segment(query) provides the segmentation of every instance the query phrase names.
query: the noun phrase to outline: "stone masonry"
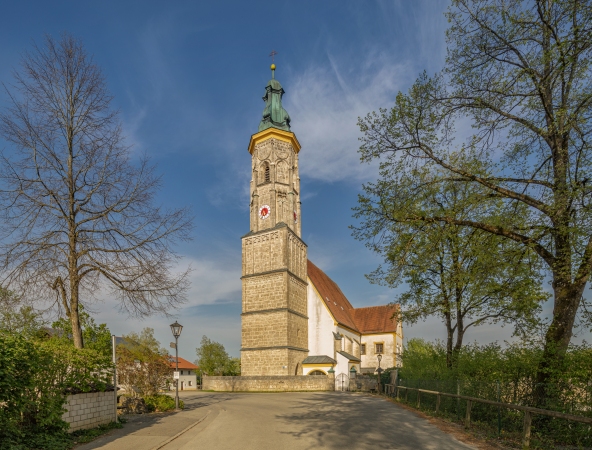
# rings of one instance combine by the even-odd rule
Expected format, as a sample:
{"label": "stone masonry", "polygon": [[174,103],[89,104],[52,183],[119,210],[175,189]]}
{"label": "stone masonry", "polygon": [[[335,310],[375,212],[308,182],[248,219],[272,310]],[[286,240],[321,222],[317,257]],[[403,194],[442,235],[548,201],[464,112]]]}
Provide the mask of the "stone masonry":
{"label": "stone masonry", "polygon": [[335,378],[326,376],[303,376],[242,376],[238,377],[218,376],[204,376],[203,381],[203,389],[216,391],[269,392],[296,391],[334,391]]}
{"label": "stone masonry", "polygon": [[300,199],[300,180],[298,174],[298,142],[292,132],[270,128],[252,136],[250,150],[252,157],[251,203],[251,231],[242,238],[242,329],[241,372],[242,376],[293,376],[302,374],[301,362],[308,356],[307,275],[307,245],[301,240]]}
{"label": "stone masonry", "polygon": [[68,395],[65,406],[66,412],[62,415],[63,420],[70,424],[70,431],[75,431],[81,429],[93,428],[99,425],[108,423],[115,420],[115,396],[113,391],[100,392],[84,393]]}

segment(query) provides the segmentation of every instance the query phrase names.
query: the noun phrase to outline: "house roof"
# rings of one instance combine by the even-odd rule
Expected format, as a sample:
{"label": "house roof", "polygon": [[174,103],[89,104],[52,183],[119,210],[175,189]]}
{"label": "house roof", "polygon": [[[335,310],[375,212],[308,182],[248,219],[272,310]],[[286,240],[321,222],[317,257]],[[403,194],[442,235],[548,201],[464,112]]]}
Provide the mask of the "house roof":
{"label": "house roof", "polygon": [[303,359],[302,364],[336,364],[336,361],[328,356],[324,355],[320,355],[318,356],[308,356],[304,361]]}
{"label": "house roof", "polygon": [[361,359],[355,356],[343,351],[336,352],[347,358],[351,361],[361,362]]}
{"label": "house roof", "polygon": [[309,278],[315,287],[336,321],[341,324],[349,328],[357,331],[357,328],[349,312],[353,307],[349,302],[336,283],[332,280],[321,270],[309,260],[307,268]]}
{"label": "house roof", "polygon": [[[187,369],[194,370],[198,369],[198,366],[188,361],[183,358],[179,357],[178,360],[178,364],[179,369]],[[170,367],[175,369],[176,365],[176,361],[174,356],[170,358]]]}
{"label": "house roof", "polygon": [[371,333],[392,332],[396,332],[397,328],[397,321],[396,316],[392,317],[399,311],[399,305],[381,305],[354,309],[351,313],[359,331],[363,334]]}
{"label": "house roof", "polygon": [[337,284],[320,269],[308,259],[308,277],[327,306],[331,314],[336,322],[361,334],[378,333],[385,333],[396,332],[397,326],[397,322],[396,317],[391,319],[395,313],[399,311],[399,305],[385,305],[360,308],[354,308],[345,296]]}

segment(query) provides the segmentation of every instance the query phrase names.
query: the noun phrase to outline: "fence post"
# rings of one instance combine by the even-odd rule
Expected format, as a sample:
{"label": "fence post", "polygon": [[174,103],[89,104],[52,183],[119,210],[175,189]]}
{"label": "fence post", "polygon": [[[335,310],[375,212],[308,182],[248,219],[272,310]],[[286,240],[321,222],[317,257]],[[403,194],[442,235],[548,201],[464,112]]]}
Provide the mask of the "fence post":
{"label": "fence post", "polygon": [[[459,420],[460,414],[460,398],[457,398],[456,412],[457,414],[457,420]],[[456,383],[457,391],[457,395],[460,395],[460,382],[458,379]]]}
{"label": "fence post", "polygon": [[396,389],[396,399],[399,400],[400,400],[400,389],[398,385],[397,385],[395,389]]}
{"label": "fence post", "polygon": [[420,392],[418,388],[417,393],[417,407],[419,410],[420,406]]}
{"label": "fence post", "polygon": [[436,416],[439,412],[441,397],[440,393],[438,393],[436,399]]}
{"label": "fence post", "polygon": [[[501,406],[498,406],[498,438],[502,437],[501,436]],[[500,382],[501,381],[497,380],[497,400],[500,404],[501,402],[501,389]]]}
{"label": "fence post", "polygon": [[530,411],[525,411],[524,420],[523,436],[522,443],[522,449],[525,450],[530,448],[530,443],[531,425],[532,417]]}
{"label": "fence post", "polygon": [[466,412],[465,423],[465,429],[469,429],[470,428],[471,420],[470,416],[471,412],[472,402],[471,400],[467,400]]}
{"label": "fence post", "polygon": [[406,395],[405,396],[405,400],[407,403],[408,399],[408,394],[409,390],[407,387],[405,390]]}

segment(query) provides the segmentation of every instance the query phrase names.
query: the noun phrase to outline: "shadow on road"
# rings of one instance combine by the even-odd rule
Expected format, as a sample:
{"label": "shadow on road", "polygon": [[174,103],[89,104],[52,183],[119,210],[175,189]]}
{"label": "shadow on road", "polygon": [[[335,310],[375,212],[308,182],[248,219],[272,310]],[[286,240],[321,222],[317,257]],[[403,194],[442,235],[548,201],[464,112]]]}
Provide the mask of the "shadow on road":
{"label": "shadow on road", "polygon": [[286,431],[282,432],[298,438],[314,439],[317,448],[338,449],[351,448],[402,449],[422,449],[455,450],[473,448],[461,443],[415,415],[381,398],[364,395],[337,392],[312,396],[294,403],[289,414],[276,415],[277,419],[288,425],[295,422],[299,424],[299,431]]}

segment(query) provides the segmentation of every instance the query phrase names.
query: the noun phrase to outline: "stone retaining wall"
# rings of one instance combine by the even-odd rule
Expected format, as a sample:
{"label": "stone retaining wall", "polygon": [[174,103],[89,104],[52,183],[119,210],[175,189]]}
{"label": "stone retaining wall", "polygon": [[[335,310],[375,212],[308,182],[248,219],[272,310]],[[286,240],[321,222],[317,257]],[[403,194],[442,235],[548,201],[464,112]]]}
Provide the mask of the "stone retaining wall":
{"label": "stone retaining wall", "polygon": [[237,376],[233,377],[229,376],[203,376],[203,390],[224,391],[247,391],[258,392],[301,391],[334,391],[334,377],[324,376]]}
{"label": "stone retaining wall", "polygon": [[100,392],[84,393],[68,395],[66,403],[64,407],[67,411],[62,416],[63,420],[69,423],[70,427],[69,431],[92,428],[115,420],[115,398],[113,390],[104,392]]}

